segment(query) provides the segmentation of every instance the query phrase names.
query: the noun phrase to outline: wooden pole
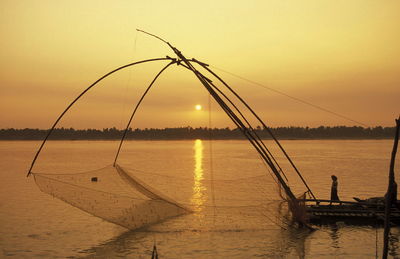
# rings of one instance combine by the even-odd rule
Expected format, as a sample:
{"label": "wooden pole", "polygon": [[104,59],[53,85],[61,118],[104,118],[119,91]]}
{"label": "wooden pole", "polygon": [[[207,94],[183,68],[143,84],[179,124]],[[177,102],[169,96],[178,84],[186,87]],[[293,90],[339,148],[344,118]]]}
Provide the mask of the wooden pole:
{"label": "wooden pole", "polygon": [[393,148],[391,158],[389,173],[389,179],[388,188],[385,199],[385,213],[384,232],[384,236],[383,253],[382,257],[383,259],[387,259],[388,253],[388,248],[390,228],[390,209],[392,205],[393,200],[392,199],[392,194],[394,190],[394,186],[395,181],[394,174],[394,168],[395,160],[397,149],[399,136],[400,122],[400,115],[399,117],[396,121],[396,128]]}

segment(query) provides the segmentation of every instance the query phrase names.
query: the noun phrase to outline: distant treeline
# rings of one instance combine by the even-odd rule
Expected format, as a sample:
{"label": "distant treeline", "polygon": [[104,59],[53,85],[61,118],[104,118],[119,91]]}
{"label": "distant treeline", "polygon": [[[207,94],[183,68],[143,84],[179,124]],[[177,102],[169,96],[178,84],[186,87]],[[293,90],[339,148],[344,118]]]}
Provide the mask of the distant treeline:
{"label": "distant treeline", "polygon": [[[395,127],[375,127],[371,128],[338,126],[332,127],[327,127],[321,126],[316,128],[302,127],[284,127],[270,128],[274,135],[281,139],[378,139],[393,138]],[[205,139],[245,139],[239,129],[221,128],[213,128],[201,127],[197,128],[187,127],[180,127],[176,128],[170,128],[158,129],[154,128],[136,129],[130,128],[125,139],[150,140]],[[124,131],[114,128],[106,128],[101,130],[95,129],[76,130],[72,128],[56,128],[51,135],[49,139],[60,140],[112,140],[121,139]],[[43,140],[47,133],[47,130],[39,129],[0,129],[0,140]],[[257,126],[257,132],[260,137],[264,139],[271,139],[267,131]]]}

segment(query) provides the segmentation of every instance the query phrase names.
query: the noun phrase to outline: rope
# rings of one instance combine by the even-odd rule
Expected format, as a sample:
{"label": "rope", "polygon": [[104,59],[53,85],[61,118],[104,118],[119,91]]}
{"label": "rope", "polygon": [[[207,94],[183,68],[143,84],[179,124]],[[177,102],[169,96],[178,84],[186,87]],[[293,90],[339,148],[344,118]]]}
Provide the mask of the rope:
{"label": "rope", "polygon": [[341,118],[355,123],[366,127],[370,127],[367,124],[360,122],[346,116],[333,111],[328,109],[312,103],[304,100],[297,97],[292,96],[283,92],[270,87],[266,86],[262,84],[243,77],[239,75],[233,73],[217,67],[209,65],[212,67],[218,70],[231,75],[235,77],[250,83],[261,87],[279,94],[289,98],[296,101],[312,107],[314,108],[325,112]]}
{"label": "rope", "polygon": [[[205,69],[218,79],[227,89],[235,95],[238,100],[240,100],[253,115],[262,125],[268,132],[275,142],[279,147],[285,156],[304,184],[308,190],[309,190],[311,195],[316,199],[314,195],[297,168],[285,150],[281,145],[277,138],[274,135],[270,129],[261,119],[254,111],[236,92],[223,80],[203,63],[196,61],[198,60],[192,60],[198,63]],[[291,193],[290,189],[288,186],[284,186],[285,190],[288,194],[293,200],[297,199]],[[268,155],[266,155],[266,159],[267,157],[269,161],[266,161],[271,168],[272,170],[276,170],[275,166],[272,162]],[[281,177],[278,171],[273,173],[278,175],[276,176],[279,178]],[[259,142],[263,144],[265,149],[265,146],[260,138],[259,141],[255,141],[255,142]],[[286,185],[286,183],[282,182],[282,184]],[[250,142],[254,145],[250,140],[249,138],[248,138]],[[264,154],[259,153],[262,155]]]}

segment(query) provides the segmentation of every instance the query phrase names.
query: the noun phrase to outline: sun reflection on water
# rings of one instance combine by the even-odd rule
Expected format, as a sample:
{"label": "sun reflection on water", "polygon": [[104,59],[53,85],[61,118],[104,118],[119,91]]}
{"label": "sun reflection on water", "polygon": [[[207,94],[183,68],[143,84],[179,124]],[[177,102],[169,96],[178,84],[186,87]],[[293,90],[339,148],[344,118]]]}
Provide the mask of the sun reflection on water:
{"label": "sun reflection on water", "polygon": [[193,194],[191,199],[191,203],[194,204],[194,210],[198,212],[202,210],[202,206],[203,206],[206,200],[206,195],[205,193],[206,189],[202,182],[203,178],[203,145],[202,140],[198,139],[194,141],[194,161],[195,159],[194,175]]}

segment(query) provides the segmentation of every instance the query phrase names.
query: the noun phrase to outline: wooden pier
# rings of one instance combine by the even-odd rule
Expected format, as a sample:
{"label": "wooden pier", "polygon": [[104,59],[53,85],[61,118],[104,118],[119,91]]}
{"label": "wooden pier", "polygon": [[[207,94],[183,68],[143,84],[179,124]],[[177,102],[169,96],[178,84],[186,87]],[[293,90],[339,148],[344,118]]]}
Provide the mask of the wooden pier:
{"label": "wooden pier", "polygon": [[[345,224],[358,225],[381,225],[384,223],[385,211],[385,206],[381,203],[340,201],[305,199],[304,201],[306,205],[306,212],[310,223],[315,224],[330,224],[338,222],[344,222]],[[400,225],[400,206],[393,206],[391,209],[390,223],[393,225]],[[397,205],[400,205],[398,202]]]}

